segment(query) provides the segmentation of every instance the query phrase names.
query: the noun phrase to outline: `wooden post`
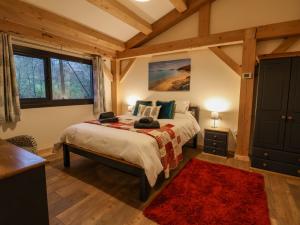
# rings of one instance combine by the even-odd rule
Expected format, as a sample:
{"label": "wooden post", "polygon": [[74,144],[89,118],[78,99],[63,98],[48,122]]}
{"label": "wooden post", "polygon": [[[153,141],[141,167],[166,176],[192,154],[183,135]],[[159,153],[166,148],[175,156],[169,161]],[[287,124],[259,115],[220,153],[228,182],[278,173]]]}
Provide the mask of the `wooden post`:
{"label": "wooden post", "polygon": [[239,114],[238,123],[237,146],[236,154],[236,158],[244,160],[249,160],[248,156],[249,152],[251,136],[251,125],[252,121],[253,101],[254,81],[254,77],[256,58],[256,29],[255,28],[251,29],[246,29],[244,36],[243,52],[242,63],[242,73],[252,73],[252,79],[241,79],[240,96]]}
{"label": "wooden post", "polygon": [[120,92],[119,88],[120,80],[120,60],[116,59],[113,59],[111,62],[111,70],[113,77],[112,88],[111,93],[112,91],[112,111],[117,115],[121,113],[120,98]]}

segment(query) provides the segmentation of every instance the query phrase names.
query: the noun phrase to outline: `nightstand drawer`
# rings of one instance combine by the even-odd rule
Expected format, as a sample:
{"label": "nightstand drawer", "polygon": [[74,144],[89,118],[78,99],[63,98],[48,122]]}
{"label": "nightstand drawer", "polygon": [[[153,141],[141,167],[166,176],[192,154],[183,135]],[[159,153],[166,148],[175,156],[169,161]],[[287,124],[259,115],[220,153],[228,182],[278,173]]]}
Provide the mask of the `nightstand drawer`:
{"label": "nightstand drawer", "polygon": [[203,150],[204,152],[222,156],[227,156],[228,148],[228,132],[230,131],[223,131],[226,129],[220,129],[218,130],[215,128],[211,129],[205,129],[204,142],[204,146]]}
{"label": "nightstand drawer", "polygon": [[223,141],[219,141],[208,139],[207,138],[203,141],[205,141],[205,146],[208,146],[223,149],[221,150],[226,150],[227,148],[227,142]]}
{"label": "nightstand drawer", "polygon": [[227,142],[227,134],[218,132],[206,131],[205,136],[205,138],[213,140],[222,141]]}
{"label": "nightstand drawer", "polygon": [[222,149],[214,147],[206,146],[204,146],[204,152],[210,153],[213,154],[222,156],[226,156],[227,154],[227,153],[226,149]]}

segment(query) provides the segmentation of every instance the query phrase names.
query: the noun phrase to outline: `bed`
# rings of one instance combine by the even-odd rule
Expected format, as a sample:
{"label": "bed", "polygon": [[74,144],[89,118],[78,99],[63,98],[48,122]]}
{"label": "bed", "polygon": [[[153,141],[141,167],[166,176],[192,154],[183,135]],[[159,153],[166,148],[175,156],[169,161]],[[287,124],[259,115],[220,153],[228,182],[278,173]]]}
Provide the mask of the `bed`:
{"label": "bed", "polygon": [[[147,135],[140,133],[108,127],[100,126],[88,123],[80,123],[71,126],[65,129],[61,137],[61,142],[63,146],[64,164],[65,167],[70,167],[70,152],[95,160],[105,165],[134,175],[140,177],[140,199],[145,202],[149,195],[150,187],[154,186],[158,176],[163,170],[162,164],[158,153],[158,145],[155,139]],[[176,113],[174,119],[159,119],[160,124],[173,124],[180,134],[182,140],[182,144],[191,143],[196,148],[197,139],[197,134],[200,130],[198,123],[199,111],[198,107],[190,107],[188,112],[184,114]],[[138,119],[131,115],[122,115],[121,119]]]}

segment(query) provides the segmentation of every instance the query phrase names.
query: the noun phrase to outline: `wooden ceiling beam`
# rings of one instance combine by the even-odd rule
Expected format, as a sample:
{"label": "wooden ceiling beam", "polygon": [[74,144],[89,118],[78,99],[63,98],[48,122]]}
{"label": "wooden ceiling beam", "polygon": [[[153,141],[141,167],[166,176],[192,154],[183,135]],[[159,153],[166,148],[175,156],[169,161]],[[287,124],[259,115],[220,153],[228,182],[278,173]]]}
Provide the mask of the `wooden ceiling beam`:
{"label": "wooden ceiling beam", "polygon": [[294,52],[290,52],[276,53],[266,54],[258,55],[259,60],[264,59],[280,58],[291,57],[295,57],[300,56],[300,51],[296,51]]}
{"label": "wooden ceiling beam", "polygon": [[[122,83],[124,81],[130,70],[133,66],[136,60],[136,58],[131,58],[133,59],[128,59],[127,65],[125,67],[121,72],[120,77],[120,83]],[[121,66],[122,64],[123,60],[122,62],[121,60]]]}
{"label": "wooden ceiling beam", "polygon": [[200,6],[199,13],[199,26],[198,24],[199,30],[199,37],[204,36],[206,36],[210,34],[210,16],[211,6],[211,2],[208,2],[201,7]]}
{"label": "wooden ceiling beam", "polygon": [[116,50],[121,51],[125,49],[124,43],[116,39],[95,30],[82,25],[78,23],[53,13],[39,8],[30,4],[16,0],[6,0],[4,1],[0,1],[0,19],[5,20],[17,24],[35,29],[75,41],[83,42],[87,45],[99,47],[102,46]]}
{"label": "wooden ceiling beam", "polygon": [[152,31],[153,32],[148,35],[142,34],[144,33],[139,33],[132,38],[126,42],[126,49],[128,49],[138,47],[142,45],[151,40],[157,36],[183,20],[188,17],[197,12],[200,8],[204,4],[208,2],[212,3],[215,0],[188,0],[186,3],[188,7],[188,9],[182,13],[180,13],[175,9],[171,11],[152,24]]}
{"label": "wooden ceiling beam", "polygon": [[218,57],[227,65],[238,75],[240,76],[242,71],[242,69],[240,65],[238,64],[229,56],[222,50],[218,47],[210,47],[209,49]]}
{"label": "wooden ceiling beam", "polygon": [[163,43],[145,46],[126,50],[122,52],[118,52],[117,55],[118,58],[131,58],[146,55],[158,54],[163,53],[169,53],[183,51],[197,48],[202,47],[210,47],[226,45],[230,44],[234,44],[238,42],[243,40],[243,36],[245,31],[249,29],[256,29],[256,39],[259,40],[270,39],[274,38],[291,36],[300,35],[300,20],[295,20],[297,21],[292,21],[261,26],[238,30],[212,34],[206,36],[181,40],[174,41]]}
{"label": "wooden ceiling beam", "polygon": [[73,50],[78,51],[84,53],[99,55],[110,57],[115,57],[115,51],[108,49],[103,49],[96,47],[92,47],[83,43],[78,42],[74,41],[51,34],[34,29],[30,28],[3,20],[0,19],[0,32],[5,32],[10,34],[14,37],[27,39],[47,45],[51,47],[58,48],[64,50]]}
{"label": "wooden ceiling beam", "polygon": [[169,1],[173,4],[177,11],[181,13],[187,10],[187,6],[185,0],[171,0]]}
{"label": "wooden ceiling beam", "polygon": [[272,53],[283,53],[285,52],[293,45],[299,40],[300,40],[300,37],[298,36],[291,36],[293,37],[288,37],[283,40],[277,48],[272,51]]}
{"label": "wooden ceiling beam", "polygon": [[257,27],[257,29],[256,38],[260,40],[264,40],[276,38],[284,38],[289,36],[293,36],[300,35],[300,20],[295,20],[293,21],[283,22],[279,23],[266,25]]}
{"label": "wooden ceiling beam", "polygon": [[140,31],[146,35],[152,32],[152,29],[150,24],[142,18],[122,4],[115,0],[86,0],[90,3],[101,9],[124,22]]}
{"label": "wooden ceiling beam", "polygon": [[165,53],[188,50],[194,48],[216,46],[223,45],[227,43],[235,43],[243,41],[244,30],[237,30],[235,31],[218,33],[203,37],[192,38],[164,43],[152,45],[136,48],[126,50],[122,52],[117,52],[117,57],[122,59],[127,58],[132,58],[140,56]]}

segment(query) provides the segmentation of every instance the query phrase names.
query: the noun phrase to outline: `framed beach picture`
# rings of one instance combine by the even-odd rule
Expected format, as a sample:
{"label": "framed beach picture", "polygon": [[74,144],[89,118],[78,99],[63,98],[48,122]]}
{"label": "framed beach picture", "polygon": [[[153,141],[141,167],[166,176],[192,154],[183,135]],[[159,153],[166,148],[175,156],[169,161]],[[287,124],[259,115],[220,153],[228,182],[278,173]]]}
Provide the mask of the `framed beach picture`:
{"label": "framed beach picture", "polygon": [[149,90],[158,91],[190,91],[190,83],[191,63],[191,59],[183,59],[166,61],[162,61],[149,63]]}

